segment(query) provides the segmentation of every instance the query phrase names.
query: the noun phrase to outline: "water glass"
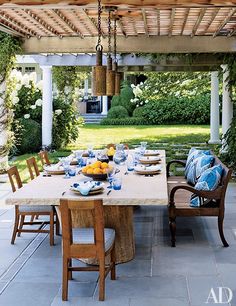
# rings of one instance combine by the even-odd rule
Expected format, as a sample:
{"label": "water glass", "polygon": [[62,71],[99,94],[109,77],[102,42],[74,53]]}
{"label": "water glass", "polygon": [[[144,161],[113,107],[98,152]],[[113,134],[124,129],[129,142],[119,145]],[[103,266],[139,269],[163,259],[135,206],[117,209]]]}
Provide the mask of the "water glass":
{"label": "water glass", "polygon": [[122,181],[121,177],[114,177],[112,183],[114,191],[115,190],[121,190],[122,182]]}
{"label": "water glass", "polygon": [[88,149],[88,154],[89,158],[91,158],[95,157],[93,150],[93,146],[91,145],[89,145],[87,149]]}
{"label": "water glass", "polygon": [[70,168],[69,171],[69,173],[68,173],[70,177],[77,175],[76,174],[76,169],[74,168]]}
{"label": "water glass", "polygon": [[134,162],[132,161],[127,161],[127,171],[133,171],[134,169]]}
{"label": "water glass", "polygon": [[114,172],[115,172],[113,169],[111,172],[110,170],[107,174],[107,179],[109,183],[109,186],[106,188],[112,189],[112,184],[114,177]]}

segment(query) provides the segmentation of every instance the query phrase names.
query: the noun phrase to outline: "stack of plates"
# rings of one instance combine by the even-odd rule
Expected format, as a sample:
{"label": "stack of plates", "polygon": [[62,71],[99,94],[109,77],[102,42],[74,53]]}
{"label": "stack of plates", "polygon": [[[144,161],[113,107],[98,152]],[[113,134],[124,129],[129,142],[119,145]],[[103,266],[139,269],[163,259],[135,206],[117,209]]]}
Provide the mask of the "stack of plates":
{"label": "stack of plates", "polygon": [[157,174],[160,173],[162,168],[161,165],[156,165],[148,166],[142,165],[138,165],[134,167],[134,171],[138,174],[149,175]]}
{"label": "stack of plates", "polygon": [[82,189],[85,184],[92,184],[92,187],[89,192],[88,195],[93,195],[101,193],[104,191],[104,183],[95,181],[81,181],[83,182],[75,183],[73,184],[70,189],[71,190],[76,193],[80,195],[82,195],[81,191],[79,190],[81,187]]}
{"label": "stack of plates", "polygon": [[160,154],[158,150],[146,150],[144,154],[144,156],[156,156]]}
{"label": "stack of plates", "polygon": [[49,165],[45,165],[44,168],[44,172],[45,170],[48,174],[55,175],[60,175],[65,173],[65,171],[63,167],[57,164],[53,164]]}
{"label": "stack of plates", "polygon": [[156,156],[141,156],[139,159],[140,163],[145,164],[156,164],[161,162],[161,158],[160,158]]}

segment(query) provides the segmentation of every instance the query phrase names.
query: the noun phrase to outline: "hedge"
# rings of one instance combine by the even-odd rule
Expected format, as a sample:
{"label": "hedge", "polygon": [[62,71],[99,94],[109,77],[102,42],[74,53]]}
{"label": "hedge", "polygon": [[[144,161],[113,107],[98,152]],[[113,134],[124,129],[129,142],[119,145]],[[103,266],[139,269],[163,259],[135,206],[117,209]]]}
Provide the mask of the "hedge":
{"label": "hedge", "polygon": [[99,123],[102,125],[146,125],[148,124],[145,119],[132,117],[127,117],[129,118],[117,119],[113,119],[105,118]]}
{"label": "hedge", "polygon": [[120,105],[121,106],[117,106],[111,107],[112,108],[108,111],[107,118],[112,119],[121,118],[121,119],[129,116],[128,113],[127,109],[124,107]]}

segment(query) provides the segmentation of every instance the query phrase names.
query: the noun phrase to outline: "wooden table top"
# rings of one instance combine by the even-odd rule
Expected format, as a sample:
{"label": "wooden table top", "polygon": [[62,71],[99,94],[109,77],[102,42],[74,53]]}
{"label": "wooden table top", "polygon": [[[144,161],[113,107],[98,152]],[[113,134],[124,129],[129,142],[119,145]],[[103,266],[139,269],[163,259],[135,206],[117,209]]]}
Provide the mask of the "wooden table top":
{"label": "wooden table top", "polygon": [[120,172],[119,174],[122,176],[122,186],[121,190],[112,190],[108,196],[107,191],[108,182],[105,182],[104,192],[98,195],[82,196],[70,190],[70,186],[74,183],[86,177],[82,173],[69,179],[62,178],[65,175],[54,175],[50,177],[44,177],[41,175],[30,182],[20,189],[10,195],[6,200],[6,204],[13,205],[60,205],[60,198],[75,199],[102,199],[105,206],[106,205],[160,205],[167,204],[168,200],[165,152],[164,150],[160,150],[161,163],[162,169],[161,173],[153,176],[146,176],[137,174],[133,171],[127,175],[123,175],[126,171],[126,166],[119,166]]}

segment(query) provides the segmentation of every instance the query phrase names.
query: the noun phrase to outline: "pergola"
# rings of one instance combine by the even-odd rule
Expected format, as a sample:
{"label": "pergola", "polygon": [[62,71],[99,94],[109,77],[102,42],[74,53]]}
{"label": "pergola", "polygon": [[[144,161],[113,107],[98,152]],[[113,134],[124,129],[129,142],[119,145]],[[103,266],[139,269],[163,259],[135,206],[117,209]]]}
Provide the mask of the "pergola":
{"label": "pergola", "polygon": [[[217,52],[236,52],[236,1],[209,0],[196,0],[192,1],[174,0],[102,0],[102,6],[115,6],[115,13],[118,19],[117,44],[119,53],[204,53],[203,61],[192,63],[192,70],[199,71],[213,69],[220,65],[212,55]],[[73,62],[77,65],[82,65],[87,61],[94,62],[94,55],[97,38],[97,0],[35,0],[0,0],[0,30],[23,38],[23,53],[33,55],[38,59],[43,71],[43,145],[51,145],[52,109],[52,86],[51,69],[52,65],[67,65]],[[119,64],[122,70],[130,66],[140,71],[145,68],[136,67],[151,67],[150,71],[166,70],[170,69],[175,70],[184,70],[184,63],[174,59],[170,62],[161,63],[154,65],[145,58],[125,56],[120,58]],[[211,75],[212,92],[211,107],[211,143],[219,143],[219,95],[218,90],[219,84],[217,71],[213,71]],[[232,107],[228,85],[228,68],[224,65],[222,122],[223,134],[228,130],[232,117]],[[108,14],[105,9],[102,14],[102,38],[107,41],[107,20]],[[104,51],[107,52],[107,43],[104,41]],[[133,63],[129,66],[128,59]]]}

